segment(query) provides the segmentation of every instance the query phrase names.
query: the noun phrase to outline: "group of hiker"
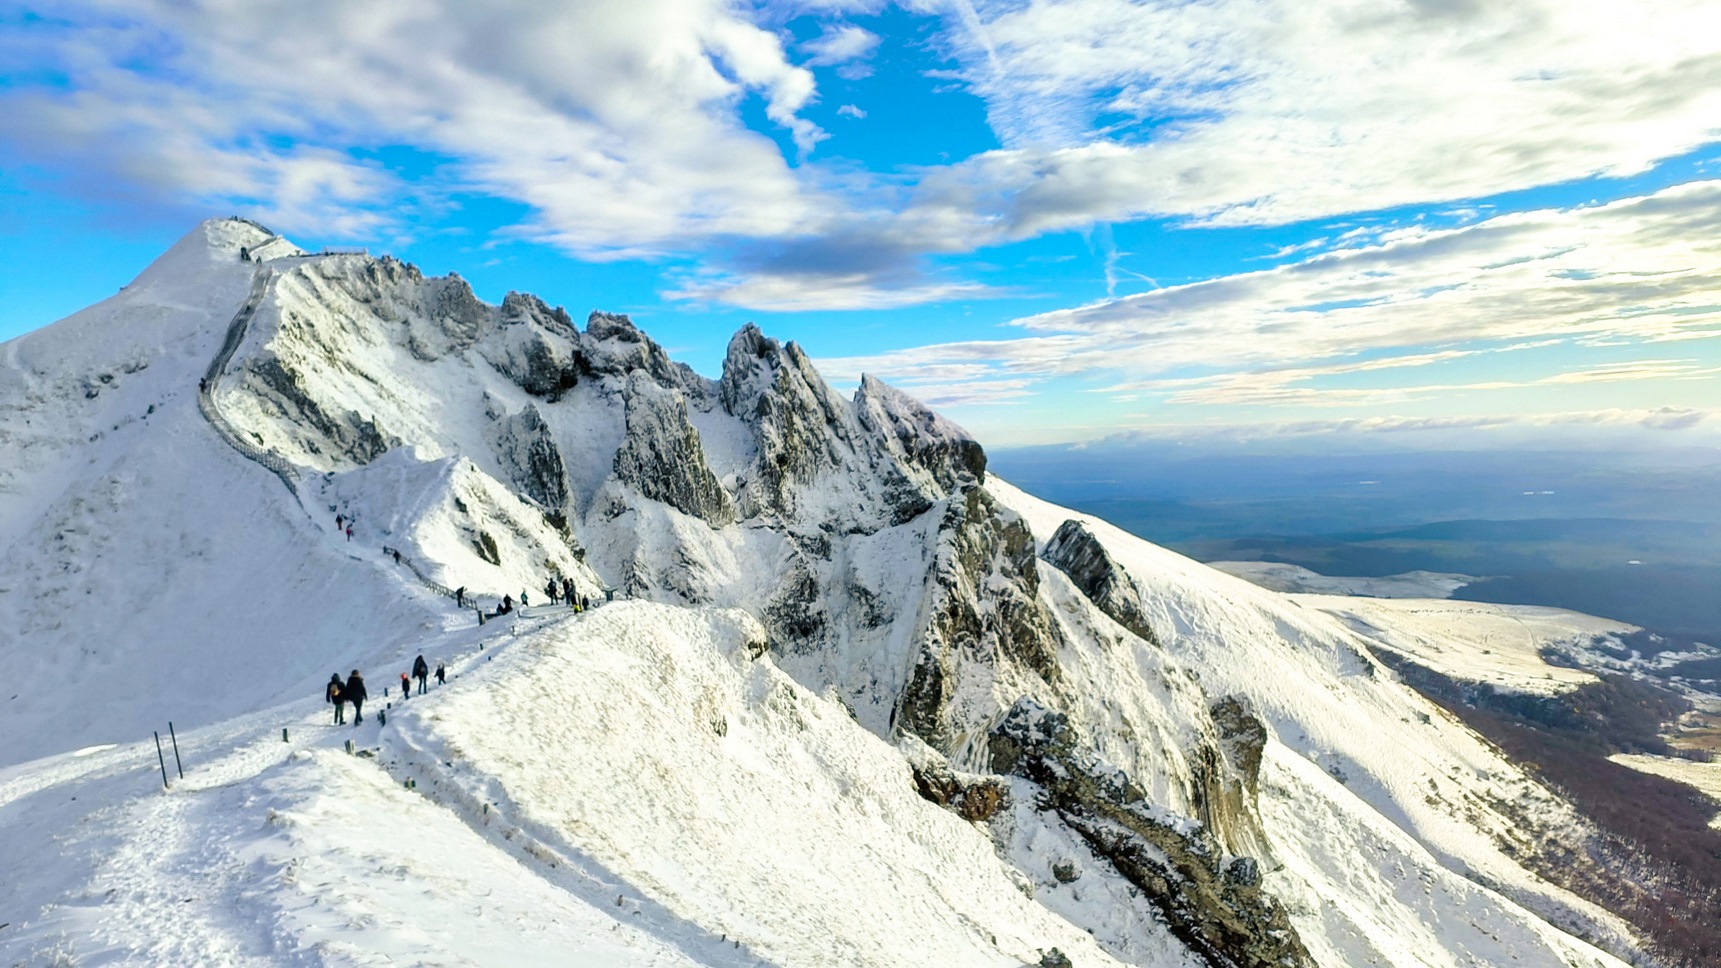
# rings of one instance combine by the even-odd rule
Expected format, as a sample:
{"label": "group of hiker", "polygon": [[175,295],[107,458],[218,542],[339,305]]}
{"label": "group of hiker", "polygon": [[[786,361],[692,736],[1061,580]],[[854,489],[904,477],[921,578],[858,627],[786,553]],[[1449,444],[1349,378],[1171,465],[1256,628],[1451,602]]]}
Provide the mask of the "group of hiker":
{"label": "group of hiker", "polygon": [[[334,725],[345,725],[345,705],[351,703],[354,709],[354,726],[363,722],[362,707],[369,693],[359,670],[354,669],[344,681],[338,673],[332,674],[325,688],[325,700],[334,706]],[[412,696],[412,679],[417,679],[417,695],[424,695],[428,690],[428,680],[432,674],[425,658],[422,654],[415,659],[410,673],[403,672],[400,678],[402,701]],[[446,668],[439,662],[433,674],[440,686],[446,683]]]}

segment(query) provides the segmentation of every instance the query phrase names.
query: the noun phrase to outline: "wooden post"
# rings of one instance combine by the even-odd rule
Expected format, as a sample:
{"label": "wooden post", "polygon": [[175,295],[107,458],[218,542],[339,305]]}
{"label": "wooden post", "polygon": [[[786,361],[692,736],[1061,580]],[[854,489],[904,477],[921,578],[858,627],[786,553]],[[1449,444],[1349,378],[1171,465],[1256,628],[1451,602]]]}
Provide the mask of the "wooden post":
{"label": "wooden post", "polygon": [[177,745],[176,735],[174,731],[173,724],[169,720],[170,737],[176,758],[176,769],[180,778],[183,779],[183,768],[182,763]]}
{"label": "wooden post", "polygon": [[288,728],[283,727],[282,732],[282,738],[284,744],[290,742]]}
{"label": "wooden post", "polygon": [[153,732],[158,753],[158,763],[160,766],[164,789],[169,789],[169,783],[167,775],[165,771],[165,764],[161,746],[159,742],[159,731]]}

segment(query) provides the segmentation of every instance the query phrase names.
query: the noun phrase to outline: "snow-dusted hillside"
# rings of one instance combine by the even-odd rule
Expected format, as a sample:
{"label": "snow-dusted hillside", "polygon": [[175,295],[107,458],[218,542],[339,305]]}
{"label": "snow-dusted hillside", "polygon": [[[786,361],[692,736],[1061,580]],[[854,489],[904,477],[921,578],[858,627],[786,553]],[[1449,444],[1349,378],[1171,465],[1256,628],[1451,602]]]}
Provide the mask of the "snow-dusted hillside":
{"label": "snow-dusted hillside", "polygon": [[[978,443],[904,394],[868,378],[848,400],[831,391],[799,348],[743,328],[715,380],[678,365],[626,318],[593,312],[584,326],[529,295],[486,306],[456,277],[434,279],[390,258],[304,255],[271,238],[249,222],[210,221],[118,296],[0,349],[0,603],[16,620],[0,631],[0,665],[12,673],[0,721],[0,868],[28,872],[1,884],[0,959],[97,963],[908,965],[1617,965],[1636,948],[1616,918],[1530,874],[1518,861],[1582,824],[1566,804],[1391,674],[1344,618],[1222,574],[990,478]],[[453,663],[453,683],[349,730],[326,725],[320,683],[357,665],[380,693],[418,653]],[[163,794],[149,732],[174,721],[190,772]],[[538,604],[552,576],[619,601],[584,614]],[[489,609],[503,593],[536,606],[484,625],[441,593],[461,585]],[[1438,649],[1440,631],[1419,626],[1400,640]]]}

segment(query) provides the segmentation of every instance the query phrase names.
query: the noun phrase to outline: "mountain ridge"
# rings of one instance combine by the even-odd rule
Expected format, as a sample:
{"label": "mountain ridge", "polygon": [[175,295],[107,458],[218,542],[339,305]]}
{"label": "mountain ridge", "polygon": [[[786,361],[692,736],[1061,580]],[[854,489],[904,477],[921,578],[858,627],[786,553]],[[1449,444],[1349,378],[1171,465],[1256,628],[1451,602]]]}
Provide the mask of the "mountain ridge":
{"label": "mountain ridge", "polygon": [[[487,306],[456,275],[436,279],[390,257],[286,254],[245,262],[265,229],[219,219],[202,225],[115,299],[4,347],[0,450],[14,456],[0,593],[29,606],[0,654],[45,656],[24,673],[48,695],[120,694],[146,680],[145,698],[69,724],[41,702],[4,710],[28,758],[143,729],[177,705],[208,730],[317,690],[325,668],[395,661],[434,642],[505,644],[506,662],[476,668],[461,703],[495,704],[483,683],[539,683],[527,657],[577,641],[645,657],[633,638],[730,610],[756,630],[699,654],[698,662],[765,663],[765,695],[715,701],[703,727],[727,743],[731,720],[779,723],[769,694],[812,717],[841,713],[836,745],[869,732],[893,775],[990,778],[1003,798],[968,828],[1069,945],[1088,932],[1087,959],[1216,965],[1455,964],[1476,957],[1546,964],[1620,964],[1567,930],[1631,957],[1639,951],[1618,919],[1530,874],[1506,848],[1579,821],[1568,805],[1397,679],[1343,623],[1020,492],[989,475],[980,443],[926,407],[869,376],[847,400],[826,385],[801,348],[743,326],[714,381],[676,363],[626,317],[593,311],[582,332],[566,312],[521,293]],[[655,603],[582,617],[533,614],[490,633],[376,552],[386,542],[441,585],[525,599],[554,574],[599,601],[611,592]],[[746,926],[713,913],[738,896],[665,877],[674,855],[613,843],[600,863],[687,924]],[[417,710],[368,735],[400,763],[414,744],[456,741]],[[501,751],[482,781],[488,791],[531,790],[578,763],[520,772]],[[789,936],[794,919],[745,929],[773,963],[817,963]],[[64,346],[142,316],[155,320],[154,344]],[[590,827],[578,814],[534,821],[545,852],[569,850]],[[1091,904],[1053,862],[1085,868],[1107,901]],[[48,430],[34,423],[79,388],[84,402]],[[954,780],[920,785],[980,814]],[[192,664],[191,680],[142,671],[167,658]],[[109,606],[97,577],[138,597]],[[245,699],[260,660],[278,672]],[[200,373],[218,421],[195,407]],[[331,532],[334,514],[356,521],[354,538]],[[620,755],[633,748],[626,732],[607,734]],[[156,568],[156,584],[115,576]],[[883,964],[847,948],[842,963]],[[229,324],[242,338],[223,354]],[[256,467],[269,454],[287,471]]]}

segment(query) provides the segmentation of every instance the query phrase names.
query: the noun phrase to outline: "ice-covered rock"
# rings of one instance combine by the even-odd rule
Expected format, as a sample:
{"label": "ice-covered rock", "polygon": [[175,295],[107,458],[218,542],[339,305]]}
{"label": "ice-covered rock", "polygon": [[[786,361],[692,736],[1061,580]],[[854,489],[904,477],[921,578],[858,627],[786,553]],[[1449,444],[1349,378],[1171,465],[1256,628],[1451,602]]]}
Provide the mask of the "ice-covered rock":
{"label": "ice-covered rock", "polygon": [[659,501],[720,528],[733,522],[736,517],[729,496],[707,464],[699,436],[689,419],[686,401],[680,391],[662,386],[643,369],[630,372],[623,394],[625,410],[626,437],[613,462],[616,476],[648,499]]}
{"label": "ice-covered rock", "polygon": [[1094,535],[1078,520],[1065,521],[1047,542],[1043,555],[1048,562],[1068,574],[1077,586],[1098,606],[1121,625],[1150,643],[1158,644],[1158,639],[1144,610],[1141,587],[1112,557]]}
{"label": "ice-covered rock", "polygon": [[536,406],[528,404],[521,412],[500,417],[492,424],[488,436],[497,459],[510,481],[523,493],[547,511],[557,515],[565,522],[570,506],[571,489],[567,470],[550,430]]}

